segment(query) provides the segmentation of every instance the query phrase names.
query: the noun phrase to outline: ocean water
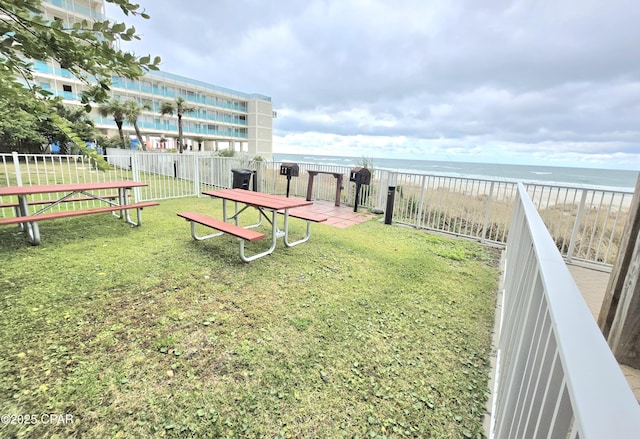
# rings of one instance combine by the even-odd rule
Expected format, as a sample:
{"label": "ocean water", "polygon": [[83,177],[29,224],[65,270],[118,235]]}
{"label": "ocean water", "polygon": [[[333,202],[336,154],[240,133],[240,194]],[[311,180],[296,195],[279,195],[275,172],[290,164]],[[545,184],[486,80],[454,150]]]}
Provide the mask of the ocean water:
{"label": "ocean water", "polygon": [[[575,186],[602,186],[620,189],[634,189],[638,176],[638,171],[549,166],[517,165],[419,160],[414,160],[379,158],[371,159],[374,168],[392,170],[410,173],[425,173],[429,174],[513,180],[528,182],[537,182],[561,185],[565,184]],[[287,162],[345,166],[349,167],[362,166],[363,157],[330,156],[299,154],[289,154],[273,153],[274,160]]]}

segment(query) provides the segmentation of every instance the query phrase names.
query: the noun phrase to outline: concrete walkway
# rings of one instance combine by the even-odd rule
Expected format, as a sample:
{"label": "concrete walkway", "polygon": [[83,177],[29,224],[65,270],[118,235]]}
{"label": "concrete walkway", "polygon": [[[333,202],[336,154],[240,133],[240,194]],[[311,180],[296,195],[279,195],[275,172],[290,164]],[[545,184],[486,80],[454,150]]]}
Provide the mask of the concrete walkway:
{"label": "concrete walkway", "polygon": [[325,216],[329,219],[324,224],[339,228],[346,228],[368,220],[377,216],[373,214],[369,213],[368,209],[360,207],[358,212],[353,212],[353,207],[347,206],[348,205],[335,206],[333,202],[329,202],[320,200],[314,200],[313,205],[296,208],[297,211],[305,211]]}
{"label": "concrete walkway", "polygon": [[[601,307],[608,284],[610,274],[605,272],[571,265],[568,265],[569,270],[573,277],[596,321]],[[629,367],[621,364],[621,369],[628,381],[630,386],[639,402],[640,402],[640,370]]]}

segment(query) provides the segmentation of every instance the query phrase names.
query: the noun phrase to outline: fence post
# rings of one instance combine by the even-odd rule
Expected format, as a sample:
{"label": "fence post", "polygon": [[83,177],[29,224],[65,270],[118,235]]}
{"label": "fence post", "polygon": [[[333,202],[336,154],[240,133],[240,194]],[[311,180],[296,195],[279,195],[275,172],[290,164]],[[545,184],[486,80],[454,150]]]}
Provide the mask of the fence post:
{"label": "fence post", "polygon": [[388,180],[388,175],[389,171],[384,170],[380,170],[378,173],[378,179],[373,178],[374,184],[378,184],[377,191],[377,200],[375,208],[377,211],[382,212],[384,211],[385,199],[384,197],[386,193],[383,187],[388,186],[384,183]]}
{"label": "fence post", "polygon": [[199,162],[200,162],[198,154],[194,154],[193,157],[193,166],[194,168],[193,173],[194,191],[194,195],[198,197],[199,191],[200,182],[199,169]]}
{"label": "fence post", "polygon": [[491,201],[493,197],[494,187],[495,183],[496,182],[492,181],[490,187],[490,189],[487,201],[487,205],[485,215],[482,232],[481,237],[481,243],[485,244],[488,224],[489,222],[491,206]]}
{"label": "fence post", "polygon": [[570,242],[566,257],[566,262],[570,263],[574,253],[576,240],[578,235],[583,214],[586,203],[587,191],[583,189],[581,200],[577,213],[574,225],[570,239]]}
{"label": "fence post", "polygon": [[[266,181],[266,177],[267,173],[266,168],[266,161],[254,161],[254,164],[256,164],[257,175],[256,176],[258,185],[257,189],[261,192],[267,192],[266,189],[267,186]],[[279,172],[274,173],[277,175]],[[279,169],[279,168],[275,170],[277,171]]]}
{"label": "fence post", "polygon": [[20,171],[20,167],[18,153],[14,151],[12,152],[12,156],[16,177],[16,181],[18,186],[22,186],[23,185]]}
{"label": "fence post", "polygon": [[[133,152],[130,156],[131,169],[132,173],[132,177],[134,181],[139,182],[140,180],[140,171],[139,173],[140,166],[138,162],[139,158],[137,153]],[[141,188],[137,187],[133,190],[134,194],[134,202],[138,202],[141,201]]]}
{"label": "fence post", "polygon": [[422,178],[421,189],[420,199],[416,221],[416,228],[420,228],[422,224],[423,215],[424,201],[426,186],[427,176],[423,174]]}
{"label": "fence post", "polygon": [[[617,358],[620,360],[620,353],[616,352],[617,348],[613,343],[609,333],[614,329],[616,319],[626,320],[627,316],[633,308],[627,307],[618,317],[617,310],[624,305],[624,297],[626,292],[631,293],[633,283],[637,284],[640,264],[640,245],[639,241],[640,231],[640,175],[637,180],[627,220],[620,243],[603,302],[598,318],[598,324]],[[636,347],[635,349],[629,349],[627,353],[635,354],[637,363],[640,356],[637,352],[640,348]],[[634,280],[634,270],[636,275]],[[621,325],[619,329],[623,330]]]}

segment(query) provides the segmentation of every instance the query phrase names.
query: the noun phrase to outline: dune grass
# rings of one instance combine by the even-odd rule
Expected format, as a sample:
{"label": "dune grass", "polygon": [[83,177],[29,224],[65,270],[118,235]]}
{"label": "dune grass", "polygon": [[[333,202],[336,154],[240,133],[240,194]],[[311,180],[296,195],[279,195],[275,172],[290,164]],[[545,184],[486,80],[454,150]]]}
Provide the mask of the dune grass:
{"label": "dune grass", "polygon": [[[248,264],[240,262],[236,240],[226,236],[198,243],[191,238],[188,224],[174,213],[193,210],[221,217],[220,203],[203,197],[162,201],[159,207],[143,210],[143,226],[134,229],[106,214],[40,223],[43,244],[32,248],[14,227],[0,227],[0,404],[4,413],[37,416],[31,425],[0,425],[1,437],[413,437],[482,437],[497,279],[497,253],[478,244],[371,221],[343,230],[315,223],[310,242],[290,249],[280,243],[274,254]],[[44,423],[41,414],[71,414],[72,422]],[[302,235],[305,224],[292,220],[293,231]]]}

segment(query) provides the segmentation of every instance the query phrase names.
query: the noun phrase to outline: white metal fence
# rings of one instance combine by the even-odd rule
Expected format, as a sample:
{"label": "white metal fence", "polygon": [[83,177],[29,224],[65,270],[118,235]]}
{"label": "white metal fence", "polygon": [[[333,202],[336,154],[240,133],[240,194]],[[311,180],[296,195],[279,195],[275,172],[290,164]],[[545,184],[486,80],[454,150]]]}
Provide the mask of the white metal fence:
{"label": "white metal fence", "polygon": [[555,244],[523,185],[519,185],[507,245],[503,301],[497,356],[497,363],[490,437],[503,438],[640,438],[640,408],[616,361],[557,250]]}
{"label": "white metal fence", "polygon": [[[233,168],[256,170],[257,190],[284,195],[287,190],[287,179],[279,174],[280,162],[254,161],[240,157],[225,158],[204,153],[169,154],[108,149],[107,158],[113,169],[109,171],[98,171],[84,158],[77,156],[43,155],[0,155],[4,174],[0,176],[2,184],[33,184],[130,179],[144,181],[148,186],[135,191],[139,201],[164,199],[197,195],[203,190],[215,187],[231,187]],[[517,187],[517,181],[497,180],[441,175],[402,173],[374,168],[370,185],[362,187],[359,205],[363,208],[385,210],[390,182],[395,185],[394,222],[470,238],[501,246],[506,243]],[[571,263],[593,265],[609,270],[617,252],[632,196],[632,190],[582,186],[565,186],[526,182],[524,186],[537,208],[563,257]],[[306,197],[309,169],[343,174],[342,204],[353,206],[355,199],[355,183],[349,182],[350,167],[299,163],[300,176],[291,178],[289,190],[291,196]],[[334,201],[336,192],[336,179],[331,175],[319,174],[315,177],[312,195],[314,200]],[[0,216],[11,215],[10,211],[0,209]]]}

